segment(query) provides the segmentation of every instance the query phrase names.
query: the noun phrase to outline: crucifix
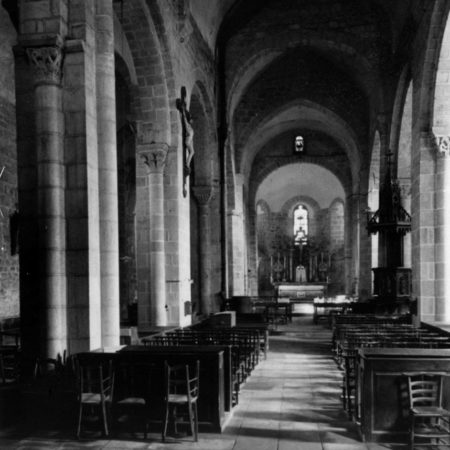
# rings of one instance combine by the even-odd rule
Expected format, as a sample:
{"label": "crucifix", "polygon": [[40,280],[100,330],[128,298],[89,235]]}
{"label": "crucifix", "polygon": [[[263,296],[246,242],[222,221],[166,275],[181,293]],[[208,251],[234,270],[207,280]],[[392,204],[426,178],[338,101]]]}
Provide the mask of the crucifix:
{"label": "crucifix", "polygon": [[190,112],[187,108],[186,97],[186,89],[183,85],[181,88],[181,94],[180,98],[176,99],[176,107],[180,113],[182,128],[183,161],[183,176],[184,180],[183,191],[183,196],[186,197],[187,193],[187,186],[186,188],[187,178],[191,174],[191,169],[190,167],[192,159],[194,155],[193,140],[194,132],[192,126],[192,120]]}

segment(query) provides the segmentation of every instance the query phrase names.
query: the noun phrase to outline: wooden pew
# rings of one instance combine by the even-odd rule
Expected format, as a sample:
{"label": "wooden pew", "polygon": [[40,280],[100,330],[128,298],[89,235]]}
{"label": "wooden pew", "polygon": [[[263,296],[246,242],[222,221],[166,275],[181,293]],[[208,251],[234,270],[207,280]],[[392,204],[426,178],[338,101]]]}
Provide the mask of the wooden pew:
{"label": "wooden pew", "polygon": [[260,339],[260,345],[261,355],[267,360],[267,354],[269,350],[269,327],[266,315],[262,313],[236,313],[236,327],[244,329],[256,329],[259,331]]}
{"label": "wooden pew", "polygon": [[230,351],[231,369],[232,405],[237,404],[239,397],[240,386],[245,381],[259,361],[261,341],[259,331],[255,329],[227,328],[221,328],[215,329],[198,329],[186,328],[153,336],[141,340],[146,345],[152,345],[175,346],[186,345],[209,346],[213,345],[226,346]]}
{"label": "wooden pew", "polygon": [[[149,358],[162,368],[165,361],[172,363],[179,363],[200,361],[200,391],[198,407],[199,421],[199,426],[201,430],[221,433],[228,417],[225,408],[225,363],[226,349],[222,346],[170,346],[146,346],[140,345],[126,347],[119,352],[132,352],[138,358],[142,357]],[[152,419],[158,421],[162,419],[162,397],[164,382],[161,371],[161,377],[155,376],[152,382],[152,394],[155,408],[152,407]]]}
{"label": "wooden pew", "polygon": [[222,346],[156,346],[130,345],[115,350],[106,348],[96,350],[92,353],[102,353],[113,358],[117,355],[125,352],[132,355],[139,361],[145,360],[151,362],[155,368],[152,374],[150,382],[149,400],[151,404],[149,421],[159,425],[163,422],[164,362],[180,364],[200,361],[200,391],[198,407],[199,421],[199,427],[201,431],[218,432],[222,431],[230,415],[225,408],[226,403],[225,394],[226,390],[225,383],[225,366],[226,349]]}
{"label": "wooden pew", "polygon": [[[450,372],[450,349],[410,348],[388,348],[384,347],[370,348],[363,348],[359,349],[358,367],[358,392],[361,414],[361,431],[365,441],[372,442],[395,439],[406,440],[409,435],[408,428],[408,416],[406,380],[403,374],[409,372]],[[447,379],[444,397],[444,406],[450,405],[450,384]]]}

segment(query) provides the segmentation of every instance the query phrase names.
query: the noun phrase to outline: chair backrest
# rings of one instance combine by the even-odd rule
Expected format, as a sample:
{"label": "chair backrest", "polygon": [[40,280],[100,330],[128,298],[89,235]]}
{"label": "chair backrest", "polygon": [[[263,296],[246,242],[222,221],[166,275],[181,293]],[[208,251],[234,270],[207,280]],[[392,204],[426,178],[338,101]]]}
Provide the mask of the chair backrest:
{"label": "chair backrest", "polygon": [[77,374],[79,393],[93,393],[100,394],[102,401],[106,400],[106,397],[112,395],[114,373],[113,370],[113,361],[111,356],[99,353],[80,353],[76,355],[75,363],[77,370]]}
{"label": "chair backrest", "polygon": [[165,361],[166,398],[167,400],[170,395],[186,395],[189,403],[197,400],[199,393],[199,384],[200,362],[198,359],[194,364],[176,364],[172,365]]}
{"label": "chair backrest", "polygon": [[442,397],[443,379],[446,374],[445,373],[431,372],[422,372],[420,373],[406,374],[408,381],[409,399],[411,407],[422,406],[442,406]]}

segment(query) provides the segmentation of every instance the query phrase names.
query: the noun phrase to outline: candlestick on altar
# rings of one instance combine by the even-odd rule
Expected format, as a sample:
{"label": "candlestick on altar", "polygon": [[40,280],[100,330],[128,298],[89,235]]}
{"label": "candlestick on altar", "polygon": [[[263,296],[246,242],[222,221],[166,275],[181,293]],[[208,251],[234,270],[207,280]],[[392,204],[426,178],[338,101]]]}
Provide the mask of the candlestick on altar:
{"label": "candlestick on altar", "polygon": [[293,264],[293,260],[292,251],[289,258],[289,265],[290,269],[289,272],[290,276],[290,280],[294,281]]}

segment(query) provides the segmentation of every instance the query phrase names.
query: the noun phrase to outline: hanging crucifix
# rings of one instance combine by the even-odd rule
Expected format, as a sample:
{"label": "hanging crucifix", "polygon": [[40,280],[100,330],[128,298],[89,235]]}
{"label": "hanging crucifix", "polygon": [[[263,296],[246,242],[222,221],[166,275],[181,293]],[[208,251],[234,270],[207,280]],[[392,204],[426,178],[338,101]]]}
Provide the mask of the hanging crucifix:
{"label": "hanging crucifix", "polygon": [[186,197],[187,193],[187,177],[191,174],[191,169],[190,167],[193,156],[194,156],[193,139],[194,132],[192,126],[192,119],[190,113],[187,108],[186,97],[186,89],[183,85],[181,89],[181,98],[176,99],[176,107],[180,113],[182,128],[183,161],[184,164],[183,169],[183,196]]}

